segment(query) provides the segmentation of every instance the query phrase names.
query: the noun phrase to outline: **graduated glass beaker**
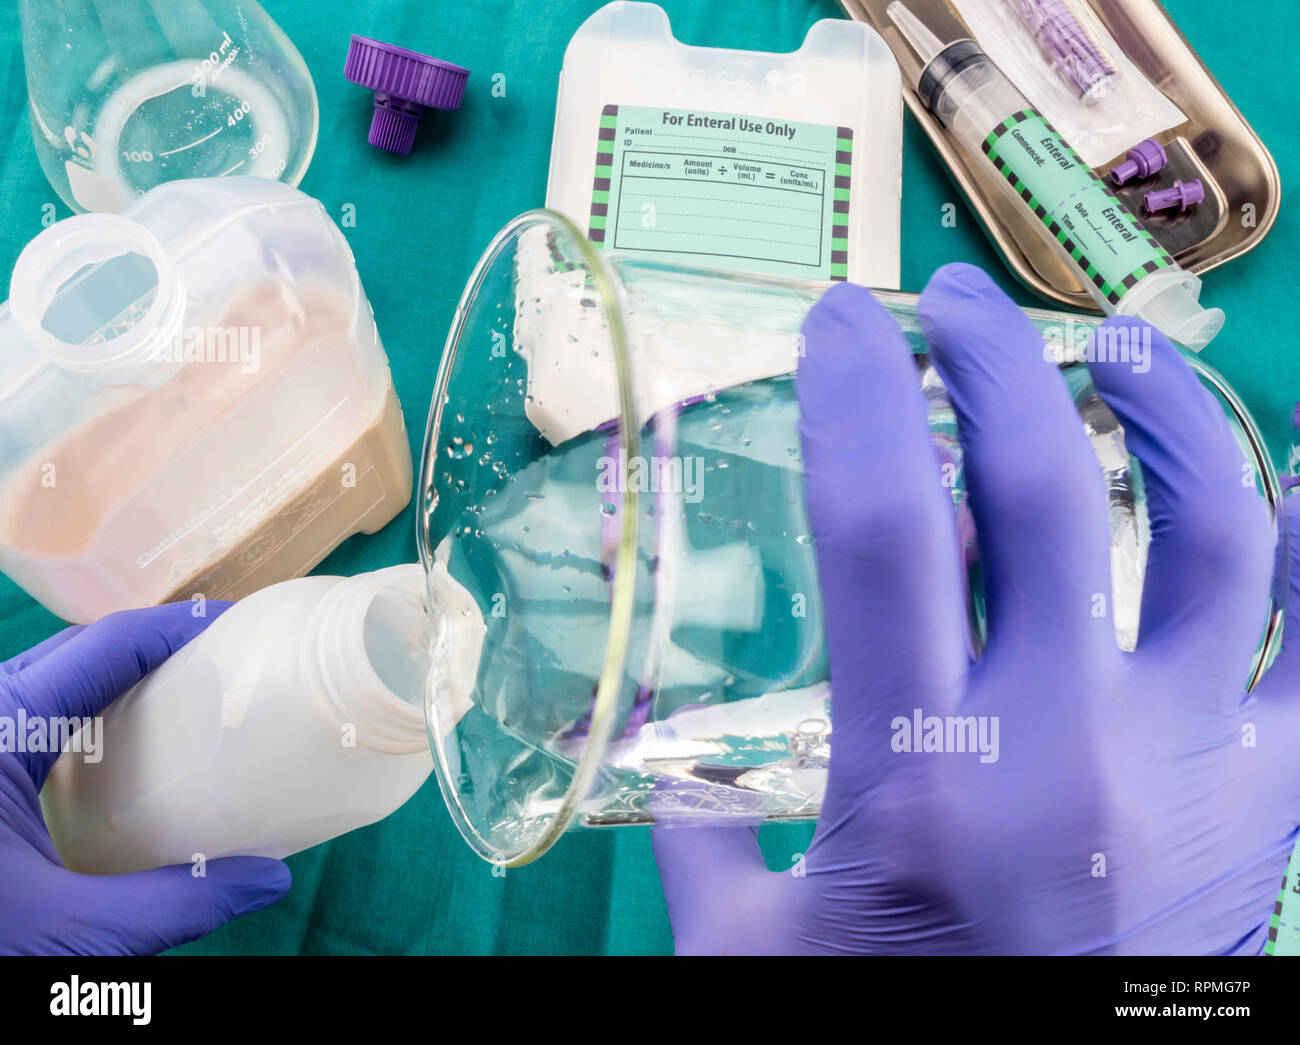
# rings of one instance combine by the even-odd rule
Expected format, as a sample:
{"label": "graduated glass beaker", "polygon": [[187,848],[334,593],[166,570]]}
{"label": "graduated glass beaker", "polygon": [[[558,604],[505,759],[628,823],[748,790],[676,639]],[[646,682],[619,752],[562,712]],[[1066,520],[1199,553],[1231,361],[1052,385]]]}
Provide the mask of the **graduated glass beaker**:
{"label": "graduated glass beaker", "polygon": [[319,111],[313,80],[298,50],[255,0],[144,0],[135,4],[103,0],[19,0],[32,131],[38,156],[51,186],[73,210],[119,212],[139,195],[168,180],[238,175],[274,178],[296,186],[307,169],[316,145]]}
{"label": "graduated glass beaker", "polygon": [[[818,815],[831,747],[830,688],[815,557],[805,506],[793,375],[802,350],[801,321],[829,284],[701,269],[596,250],[562,215],[535,210],[517,218],[490,244],[463,294],[443,355],[424,448],[418,540],[426,567],[438,561],[473,598],[487,627],[469,702],[426,708],[436,770],[452,815],[469,843],[486,859],[511,867],[544,853],[570,824],[741,824]],[[1093,390],[1087,367],[1072,354],[1094,329],[1093,321],[1063,313],[1027,310],[1071,390],[1107,480],[1112,538],[1112,604],[1118,644],[1134,647],[1148,535],[1140,466],[1127,454],[1118,422]],[[983,601],[955,418],[917,322],[915,294],[878,293],[912,345],[936,449],[951,493],[966,568],[972,657],[984,639]],[[1270,510],[1280,498],[1277,478],[1252,419],[1222,379],[1198,359],[1188,360],[1223,407]],[[1277,648],[1280,599],[1260,607],[1261,642],[1253,665],[1242,665],[1242,681],[1252,685]]]}

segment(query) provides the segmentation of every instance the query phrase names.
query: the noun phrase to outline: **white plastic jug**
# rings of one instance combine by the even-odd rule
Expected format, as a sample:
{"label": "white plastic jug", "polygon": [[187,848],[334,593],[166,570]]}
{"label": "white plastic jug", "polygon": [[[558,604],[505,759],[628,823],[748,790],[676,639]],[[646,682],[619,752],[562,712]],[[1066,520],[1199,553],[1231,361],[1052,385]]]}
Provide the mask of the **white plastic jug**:
{"label": "white plastic jug", "polygon": [[232,599],[309,571],[349,534],[379,530],[408,503],[412,484],[410,448],[382,346],[348,245],[319,202],[284,184],[258,177],[170,182],[149,192],[122,215],[81,215],[55,224],[31,241],[16,263],[9,302],[0,308],[0,569],[50,610],[71,621],[91,621],[111,611],[197,596]]}
{"label": "white plastic jug", "polygon": [[52,186],[73,210],[118,212],[145,191],[169,180],[233,175],[277,178],[295,186],[304,174],[315,148],[319,118],[316,93],[303,57],[255,0],[19,0],[32,130],[37,154]]}
{"label": "white plastic jug", "polygon": [[350,578],[313,576],[276,585],[237,604],[105,712],[102,721],[103,758],[94,762],[70,748],[58,759],[41,794],[46,821],[67,868],[85,873],[110,874],[232,855],[286,856],[387,816],[417,791],[433,769],[423,705],[426,698],[447,702],[443,721],[455,720],[450,708],[467,706],[477,673],[484,624],[474,601],[437,566],[430,572],[427,591],[439,601],[439,612],[426,615],[426,578],[422,567],[412,563]]}

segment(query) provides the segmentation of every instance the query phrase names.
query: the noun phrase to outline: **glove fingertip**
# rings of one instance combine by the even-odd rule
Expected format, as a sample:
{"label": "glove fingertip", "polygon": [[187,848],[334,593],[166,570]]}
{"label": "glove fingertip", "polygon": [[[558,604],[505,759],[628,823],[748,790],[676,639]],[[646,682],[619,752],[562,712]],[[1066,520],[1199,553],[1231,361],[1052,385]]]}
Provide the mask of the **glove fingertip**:
{"label": "glove fingertip", "polygon": [[1040,354],[1041,338],[1028,318],[1004,290],[982,268],[964,263],[952,263],[940,267],[931,277],[918,299],[917,317],[936,362],[945,372],[945,379],[973,366],[981,374],[985,368],[979,360],[987,355],[1021,364],[1029,354]]}
{"label": "glove fingertip", "polygon": [[992,295],[999,297],[1006,297],[996,283],[983,268],[964,262],[953,262],[942,265],[934,271],[922,292],[918,310],[923,306],[932,306],[939,297],[946,295],[986,297]]}
{"label": "glove fingertip", "polygon": [[796,378],[801,395],[809,390],[809,386],[840,383],[853,371],[865,366],[868,356],[872,329],[884,314],[882,308],[868,289],[851,283],[838,283],[825,292],[805,317],[800,331],[804,342]]}
{"label": "glove fingertip", "polygon": [[[1177,348],[1159,330],[1143,320],[1128,316],[1112,315],[1099,324],[1090,336],[1086,351],[1088,366],[1095,385],[1101,390],[1125,388],[1135,375],[1144,375],[1156,366],[1186,369],[1188,378],[1194,376]],[[1188,381],[1188,388],[1199,382]]]}
{"label": "glove fingertip", "polygon": [[240,856],[218,859],[206,865],[206,874],[210,881],[222,890],[229,902],[233,917],[259,910],[280,900],[288,893],[292,885],[292,873],[283,861],[269,858]]}
{"label": "glove fingertip", "polygon": [[917,313],[923,328],[949,326],[953,307],[971,305],[984,308],[1008,308],[1019,311],[1009,297],[984,270],[974,265],[958,262],[943,265],[933,273],[918,298]]}

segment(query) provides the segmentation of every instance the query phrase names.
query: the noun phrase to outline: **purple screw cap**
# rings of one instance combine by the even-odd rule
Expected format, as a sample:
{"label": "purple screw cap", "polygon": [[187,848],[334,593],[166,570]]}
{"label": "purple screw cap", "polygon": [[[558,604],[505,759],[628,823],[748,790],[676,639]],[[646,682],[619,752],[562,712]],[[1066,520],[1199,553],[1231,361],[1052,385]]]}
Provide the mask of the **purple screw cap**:
{"label": "purple screw cap", "polygon": [[1164,168],[1168,161],[1164,148],[1152,138],[1147,138],[1128,151],[1126,160],[1115,167],[1110,171],[1112,180],[1115,185],[1122,185],[1136,177],[1145,178],[1151,176]]}
{"label": "purple screw cap", "polygon": [[460,107],[469,70],[454,64],[400,47],[352,34],[344,71],[347,80],[375,91],[375,109],[368,137],[369,143],[390,152],[405,155],[411,151],[419,121],[426,108],[454,110]]}
{"label": "purple screw cap", "polygon": [[1175,180],[1174,185],[1168,189],[1149,191],[1145,197],[1145,208],[1150,213],[1177,207],[1180,214],[1189,207],[1204,200],[1204,188],[1199,178],[1186,182]]}

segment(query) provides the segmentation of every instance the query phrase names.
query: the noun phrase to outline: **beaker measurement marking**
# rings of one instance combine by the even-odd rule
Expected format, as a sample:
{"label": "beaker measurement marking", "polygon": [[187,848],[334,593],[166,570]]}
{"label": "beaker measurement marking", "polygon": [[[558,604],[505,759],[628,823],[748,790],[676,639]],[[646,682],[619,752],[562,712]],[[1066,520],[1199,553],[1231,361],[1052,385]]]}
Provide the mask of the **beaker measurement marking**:
{"label": "beaker measurement marking", "polygon": [[158,155],[163,157],[173,155],[201,144],[221,133],[224,128],[219,127],[211,133],[199,139],[188,144],[175,149],[161,152]]}
{"label": "beaker measurement marking", "polygon": [[222,32],[222,40],[216,49],[198,63],[191,75],[190,82],[195,84],[202,83],[208,72],[212,73],[211,82],[215,85],[240,51],[239,47],[231,48],[233,42],[228,32]]}
{"label": "beaker measurement marking", "polygon": [[221,177],[227,176],[244,165],[248,161],[244,160],[240,160],[240,161],[219,175]]}

